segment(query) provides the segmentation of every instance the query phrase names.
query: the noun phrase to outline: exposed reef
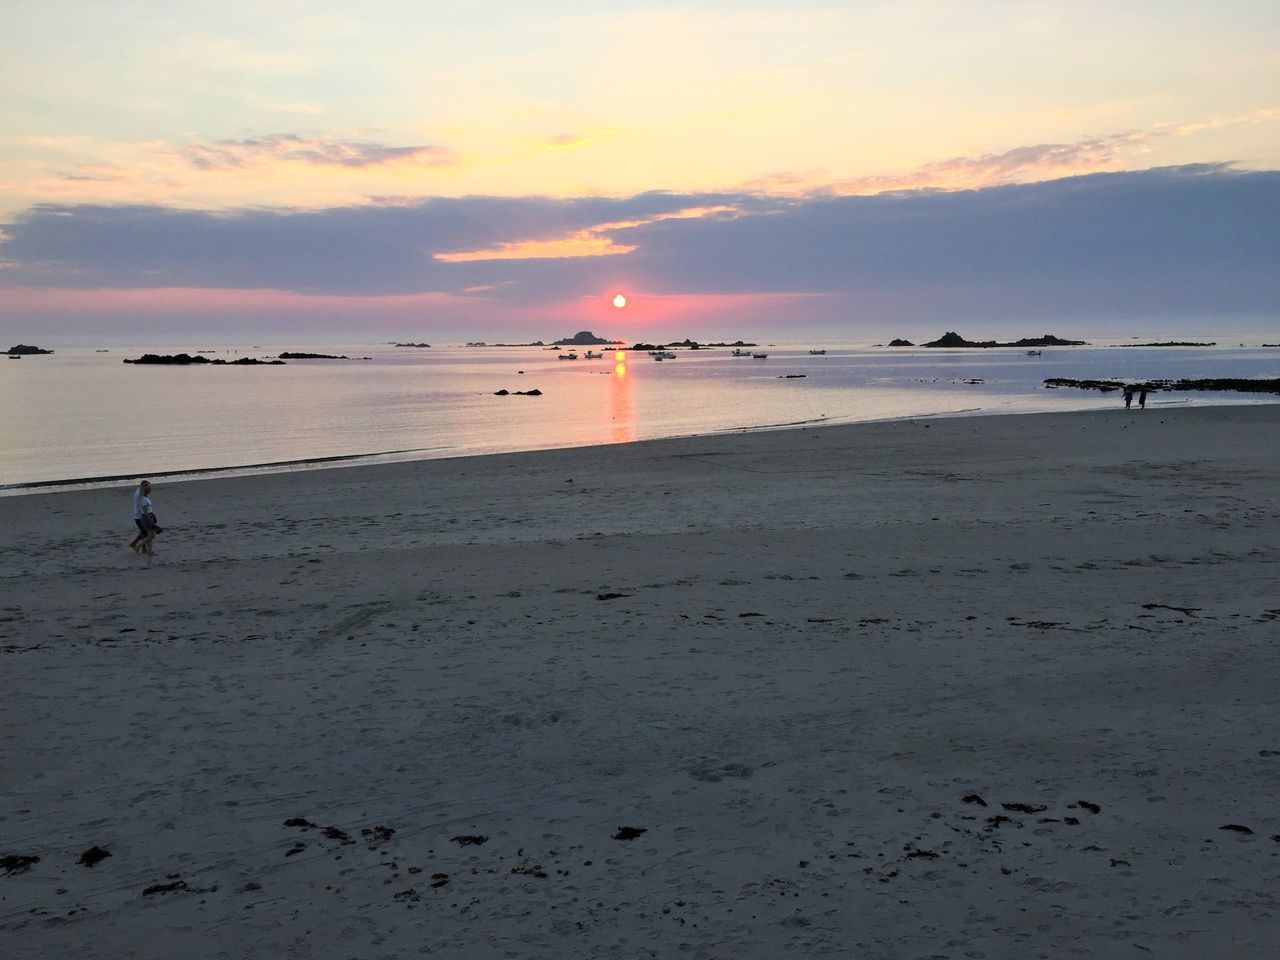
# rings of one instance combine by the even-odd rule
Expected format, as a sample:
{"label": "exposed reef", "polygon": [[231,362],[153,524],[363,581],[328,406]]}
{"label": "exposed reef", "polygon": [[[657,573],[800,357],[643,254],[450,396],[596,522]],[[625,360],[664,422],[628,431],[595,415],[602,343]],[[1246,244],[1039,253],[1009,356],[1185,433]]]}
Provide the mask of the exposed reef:
{"label": "exposed reef", "polygon": [[1033,347],[1088,345],[1085,341],[1064,340],[1049,333],[1036,338],[1024,338],[1014,342],[980,341],[968,341],[956,332],[947,332],[937,340],[923,344],[924,347],[965,348]]}
{"label": "exposed reef", "polygon": [[1047,388],[1066,387],[1110,392],[1128,387],[1134,390],[1181,392],[1202,391],[1280,394],[1280,378],[1264,379],[1218,378],[1167,380],[1154,380],[1134,383],[1112,380],[1081,380],[1066,378],[1049,378],[1044,381]]}
{"label": "exposed reef", "polygon": [[175,355],[167,355],[145,354],[139,358],[131,359],[126,358],[122,362],[128,364],[152,364],[175,365],[205,364],[212,365],[285,365],[283,360],[263,360],[245,357],[230,362],[223,359],[212,359],[202,356],[195,356],[185,353]]}
{"label": "exposed reef", "polygon": [[17,344],[6,351],[10,356],[19,355],[28,355],[51,354],[55,351],[48,349],[43,349],[32,345],[22,344]]}
{"label": "exposed reef", "polygon": [[1136,344],[1123,344],[1117,345],[1123,347],[1212,347],[1217,345],[1216,342],[1188,342],[1169,341],[1165,342],[1156,342]]}
{"label": "exposed reef", "polygon": [[610,345],[624,342],[617,340],[611,340],[595,336],[591,331],[581,331],[571,337],[554,341],[553,343],[559,345],[577,346],[590,345]]}

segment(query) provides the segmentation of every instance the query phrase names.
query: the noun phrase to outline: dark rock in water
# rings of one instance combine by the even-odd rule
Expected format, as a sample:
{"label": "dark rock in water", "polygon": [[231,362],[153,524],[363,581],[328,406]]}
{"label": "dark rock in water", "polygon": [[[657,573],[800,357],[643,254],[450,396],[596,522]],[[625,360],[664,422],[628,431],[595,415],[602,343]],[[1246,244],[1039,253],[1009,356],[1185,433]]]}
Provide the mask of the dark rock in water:
{"label": "dark rock in water", "polygon": [[893,347],[913,347],[914,343],[908,340],[896,338],[889,342],[888,346]]}
{"label": "dark rock in water", "polygon": [[82,853],[77,863],[91,868],[102,860],[113,856],[110,852],[100,847],[95,845]]}
{"label": "dark rock in water", "polygon": [[327,826],[320,833],[327,838],[337,840],[344,844],[350,844],[355,842],[346,832],[334,826]]}
{"label": "dark rock in water", "polygon": [[1165,342],[1157,342],[1138,344],[1124,344],[1118,345],[1124,347],[1211,347],[1216,346],[1216,342],[1188,342],[1169,341]]}
{"label": "dark rock in water", "polygon": [[543,392],[536,388],[530,390],[526,391],[517,391],[516,394],[526,396],[541,396]]}
{"label": "dark rock in water", "polygon": [[297,352],[285,352],[279,355],[279,359],[284,360],[325,359],[341,359],[345,360],[350,358],[344,355],[340,356],[313,353]]}
{"label": "dark rock in water", "polygon": [[627,826],[619,826],[618,832],[613,835],[613,839],[627,841],[635,839],[647,831],[647,828],[639,828]]}
{"label": "dark rock in water", "polygon": [[455,842],[462,846],[473,845],[481,845],[487,842],[490,837],[483,835],[459,835],[451,838],[451,842]]}
{"label": "dark rock in water", "polygon": [[289,827],[299,827],[304,829],[317,828],[317,824],[305,818],[298,817],[288,819],[284,822],[284,826]]}
{"label": "dark rock in water", "polygon": [[55,351],[48,349],[43,349],[32,345],[22,344],[17,344],[5,351],[10,355],[30,355],[51,354]]}
{"label": "dark rock in water", "polygon": [[397,347],[431,348],[431,344],[423,342],[421,343],[416,343],[409,342],[405,343],[395,343],[394,346]]}
{"label": "dark rock in water", "polygon": [[558,345],[607,345],[619,342],[620,341],[613,341],[595,336],[591,331],[581,331],[573,336],[552,342]]}
{"label": "dark rock in water", "polygon": [[1086,342],[1061,339],[1051,334],[1047,334],[1037,338],[1024,338],[1013,342],[981,341],[968,341],[956,332],[948,332],[937,340],[922,345],[926,347],[974,348],[1063,346],[1086,345]]}
{"label": "dark rock in water", "polygon": [[1084,800],[1077,800],[1075,804],[1095,815],[1099,813],[1101,809],[1100,805]]}
{"label": "dark rock in water", "polygon": [[806,378],[808,375],[800,374],[788,374],[779,376],[776,378],[783,379],[789,379]]}
{"label": "dark rock in water", "polygon": [[1061,387],[1071,387],[1083,389],[1095,389],[1105,393],[1121,389],[1128,385],[1120,381],[1100,380],[1078,380],[1067,378],[1047,378],[1044,382],[1048,388]]}
{"label": "dark rock in water", "polygon": [[25,855],[11,854],[0,857],[0,869],[7,874],[23,873],[30,869],[33,864],[40,862],[40,857],[35,855]]}
{"label": "dark rock in water", "polygon": [[501,389],[496,391],[494,395],[499,396],[507,396],[511,392],[505,389]]}
{"label": "dark rock in water", "polygon": [[1069,387],[1083,389],[1096,389],[1106,393],[1129,386],[1134,391],[1149,391],[1185,392],[1202,391],[1252,393],[1280,393],[1280,378],[1245,379],[1241,378],[1219,378],[1168,380],[1156,380],[1133,384],[1109,380],[1079,380],[1067,378],[1049,378],[1044,381],[1046,387]]}
{"label": "dark rock in water", "polygon": [[1222,830],[1236,832],[1243,834],[1252,834],[1253,830],[1246,826],[1238,824],[1225,824],[1218,829]]}
{"label": "dark rock in water", "polygon": [[983,807],[987,806],[986,802],[979,794],[973,793],[975,794],[970,794],[963,797],[963,802],[967,803],[976,804]]}
{"label": "dark rock in water", "polygon": [[165,355],[147,354],[135,359],[126,358],[122,362],[128,364],[145,364],[186,365],[197,364],[220,365],[286,365],[280,360],[261,360],[247,357],[228,362],[222,358],[214,359],[199,355],[193,356],[186,353],[181,353],[176,355]]}

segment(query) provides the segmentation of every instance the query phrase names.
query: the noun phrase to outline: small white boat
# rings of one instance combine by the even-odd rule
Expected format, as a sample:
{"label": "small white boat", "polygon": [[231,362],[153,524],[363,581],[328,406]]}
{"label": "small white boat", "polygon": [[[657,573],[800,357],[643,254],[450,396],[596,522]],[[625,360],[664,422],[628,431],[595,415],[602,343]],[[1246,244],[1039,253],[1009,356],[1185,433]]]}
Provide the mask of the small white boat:
{"label": "small white boat", "polygon": [[579,358],[577,352],[570,352],[558,355],[558,360],[578,360]]}
{"label": "small white boat", "polygon": [[738,357],[747,357],[751,356],[750,351],[739,349],[734,349],[731,354],[731,356]]}
{"label": "small white boat", "polygon": [[1038,349],[1033,350],[1027,350],[1025,356],[1031,356],[1038,357],[1042,355],[1042,351]]}
{"label": "small white boat", "polygon": [[825,355],[827,351],[824,349],[810,349],[809,352],[810,355]]}
{"label": "small white boat", "polygon": [[585,352],[585,359],[591,360],[596,359],[602,359],[604,355],[600,352],[594,352],[589,350]]}

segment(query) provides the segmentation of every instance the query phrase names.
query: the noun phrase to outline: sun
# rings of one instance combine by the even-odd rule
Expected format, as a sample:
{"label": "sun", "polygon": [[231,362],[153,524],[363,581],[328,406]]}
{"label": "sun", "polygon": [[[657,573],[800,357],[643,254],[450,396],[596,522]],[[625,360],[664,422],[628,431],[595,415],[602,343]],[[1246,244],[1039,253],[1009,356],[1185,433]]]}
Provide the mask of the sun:
{"label": "sun", "polygon": [[621,293],[617,293],[613,299],[612,302],[615,308],[622,309],[627,305],[627,298]]}

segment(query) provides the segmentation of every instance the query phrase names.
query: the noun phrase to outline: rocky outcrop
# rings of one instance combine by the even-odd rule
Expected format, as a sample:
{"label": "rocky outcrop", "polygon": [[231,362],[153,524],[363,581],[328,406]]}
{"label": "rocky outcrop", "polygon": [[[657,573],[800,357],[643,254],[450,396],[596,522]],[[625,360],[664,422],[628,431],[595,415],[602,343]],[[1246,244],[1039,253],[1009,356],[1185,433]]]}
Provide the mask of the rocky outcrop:
{"label": "rocky outcrop", "polygon": [[167,355],[145,354],[139,358],[122,360],[127,364],[140,364],[187,365],[196,364],[219,365],[285,365],[283,360],[262,360],[246,357],[231,361],[227,361],[223,359],[212,359],[199,355],[193,356],[186,353],[181,353],[176,355]]}
{"label": "rocky outcrop", "polygon": [[1189,392],[1200,391],[1258,393],[1271,393],[1280,394],[1280,378],[1265,379],[1213,378],[1147,381],[1129,384],[1113,380],[1080,380],[1065,378],[1049,378],[1044,381],[1047,388],[1066,387],[1084,389],[1095,389],[1106,393],[1127,387],[1135,391],[1149,391]]}
{"label": "rocky outcrop", "polygon": [[1062,339],[1050,334],[1035,338],[1025,338],[1012,342],[982,341],[968,341],[956,332],[948,332],[937,340],[923,344],[924,347],[968,348],[1030,347],[1087,345],[1085,341],[1075,341]]}
{"label": "rocky outcrop", "polygon": [[1121,344],[1118,346],[1127,347],[1211,347],[1216,346],[1216,342],[1188,342],[1169,341],[1165,342],[1157,342],[1138,344]]}
{"label": "rocky outcrop", "polygon": [[[431,344],[423,342],[419,343],[405,342],[407,343],[395,343],[394,346],[399,347],[430,348]],[[477,345],[484,345],[482,344],[475,344],[469,343],[468,346]]]}
{"label": "rocky outcrop", "polygon": [[48,349],[43,349],[32,345],[22,344],[17,344],[6,351],[9,355],[28,355],[51,354],[55,351]]}
{"label": "rocky outcrop", "polygon": [[328,359],[339,359],[346,360],[351,358],[344,355],[340,356],[313,353],[297,352],[286,352],[279,355],[279,359],[284,360]]}
{"label": "rocky outcrop", "polygon": [[888,346],[893,347],[913,347],[914,343],[908,340],[899,338],[895,338],[888,343]]}
{"label": "rocky outcrop", "polygon": [[580,331],[572,337],[554,341],[555,344],[572,346],[589,345],[607,345],[619,342],[606,339],[595,336],[591,331]]}

